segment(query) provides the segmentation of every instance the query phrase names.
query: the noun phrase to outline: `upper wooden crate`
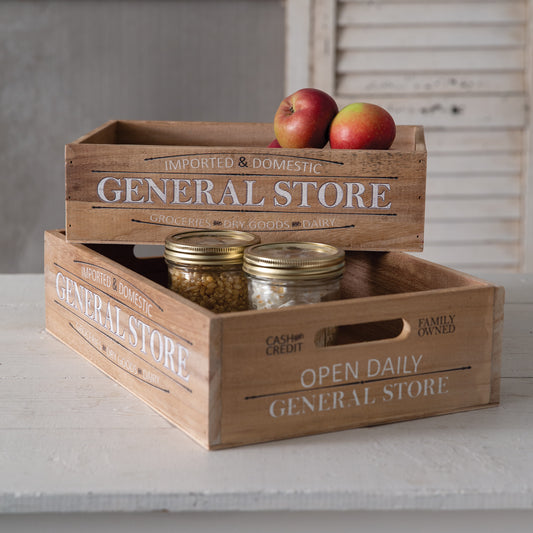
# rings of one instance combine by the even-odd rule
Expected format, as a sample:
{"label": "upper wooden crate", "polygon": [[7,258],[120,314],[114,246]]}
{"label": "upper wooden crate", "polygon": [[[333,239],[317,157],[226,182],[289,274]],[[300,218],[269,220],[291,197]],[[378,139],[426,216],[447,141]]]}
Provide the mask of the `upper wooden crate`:
{"label": "upper wooden crate", "polygon": [[423,250],[426,172],[426,150],[422,126],[398,126],[396,138],[390,150],[275,149],[267,146],[274,138],[272,124],[260,123],[165,122],[153,121],[111,121],[87,135],[66,146],[66,222],[67,240],[74,242],[100,243],[161,244],[170,233],[192,229],[238,229],[255,233],[265,242],[296,240],[326,242],[348,250],[419,251]]}

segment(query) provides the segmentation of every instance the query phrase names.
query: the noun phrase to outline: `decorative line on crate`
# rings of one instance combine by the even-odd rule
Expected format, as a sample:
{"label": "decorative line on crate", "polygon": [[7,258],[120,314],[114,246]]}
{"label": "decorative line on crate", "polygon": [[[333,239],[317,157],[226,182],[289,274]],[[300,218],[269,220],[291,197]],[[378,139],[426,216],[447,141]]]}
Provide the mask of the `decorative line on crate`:
{"label": "decorative line on crate", "polygon": [[106,268],[96,264],[88,262],[75,259],[73,262],[76,263],[90,266],[96,269],[105,271],[109,273],[114,277],[119,278],[133,287],[148,300],[154,304],[161,312],[163,309],[155,300],[150,297],[143,291],[133,284],[121,276],[119,276],[114,272]]}
{"label": "decorative line on crate", "polygon": [[[139,359],[158,372],[161,372],[156,366],[149,363],[144,359],[126,346],[119,342],[114,338],[99,329],[93,324],[77,314],[71,309],[63,304],[59,301],[54,299],[53,301],[62,308],[67,311],[99,333],[103,335],[129,352],[135,357]],[[192,394],[192,389],[165,373],[164,374],[165,376],[188,392]],[[92,345],[79,331],[73,328],[79,334],[88,342]],[[99,349],[93,346],[97,351],[107,358]],[[120,368],[127,372],[127,370],[121,367]],[[69,322],[71,326],[73,325]]]}
{"label": "decorative line on crate", "polygon": [[[211,156],[222,155],[229,155],[234,156],[235,152],[202,152],[200,153],[191,153],[172,155],[144,158],[145,161],[159,160],[164,159],[183,157],[200,156],[207,155]],[[312,157],[298,156],[290,154],[276,153],[272,153],[268,152],[269,157],[289,157],[297,159],[312,160],[344,166],[344,162]],[[267,155],[267,152],[251,152],[246,151],[246,156],[252,155],[261,156]]]}
{"label": "decorative line on crate", "polygon": [[[137,374],[128,370],[114,361],[113,359],[106,355],[103,349],[101,350],[91,342],[78,330],[74,326],[70,321],[69,326],[86,342],[91,346],[101,355],[108,361],[114,365],[121,370],[132,376],[142,382],[148,385],[161,391],[169,394],[170,390],[158,386],[144,379]],[[185,388],[190,392],[192,391],[178,382],[176,382]],[[122,344],[118,343],[121,346],[126,349]],[[137,369],[142,372],[141,368]]]}
{"label": "decorative line on crate", "polygon": [[[140,311],[132,307],[125,303],[121,300],[119,300],[114,296],[91,283],[80,276],[55,262],[53,263],[57,268],[61,269],[85,283],[95,289],[100,291],[111,299],[119,301],[127,308],[136,313]],[[154,324],[172,335],[174,335],[191,346],[193,345],[193,342],[186,338],[180,335],[175,332],[170,330],[163,325],[157,322],[150,317],[148,319]]]}
{"label": "decorative line on crate", "polygon": [[[398,216],[397,213],[379,213],[357,212],[350,213],[334,211],[323,212],[311,211],[291,211],[267,210],[237,209],[196,209],[193,211],[213,213],[211,212],[230,213],[271,213],[279,215],[284,214],[313,215],[321,216],[328,215],[353,216],[376,216],[393,217]],[[119,210],[131,210],[138,211],[138,207],[122,206],[115,206],[93,205],[90,209]],[[179,212],[183,210],[170,207],[149,207],[152,210]]]}
{"label": "decorative line on crate", "polygon": [[385,381],[389,381],[401,379],[410,378],[442,373],[471,370],[472,366],[469,365],[459,367],[430,371],[413,374],[409,374],[390,377],[361,380],[339,384],[327,385],[319,387],[298,389],[296,390],[284,391],[255,395],[245,396],[244,400],[259,399],[274,396],[278,396],[288,394],[293,394],[305,392],[311,392],[328,389],[359,385],[370,383]]}
{"label": "decorative line on crate", "polygon": [[92,169],[91,173],[106,174],[151,174],[174,175],[201,176],[228,176],[251,177],[271,177],[276,178],[281,176],[286,177],[311,178],[318,179],[345,179],[370,180],[399,180],[399,176],[356,176],[334,175],[321,176],[314,174],[282,174],[276,173],[272,174],[266,173],[226,172],[202,172],[172,171],[168,170],[160,171],[152,170],[148,171],[116,170],[106,170]]}
{"label": "decorative line on crate", "polygon": [[272,174],[266,173],[226,172],[201,172],[173,171],[167,170],[161,171],[149,170],[151,171],[113,170],[102,170],[92,169],[91,173],[108,174],[150,174],[177,175],[200,176],[228,176],[251,177],[294,177],[303,178],[326,179],[340,179],[377,180],[398,180],[399,176],[356,176],[334,175],[321,176],[314,174],[282,174],[276,173]]}
{"label": "decorative line on crate", "polygon": [[[276,232],[288,232],[292,233],[298,231],[319,231],[339,229],[343,229],[352,228],[356,225],[352,224],[350,225],[338,226],[327,228],[303,228],[299,229],[293,226],[289,229],[281,230],[276,230]],[[167,227],[186,228],[190,228],[190,226],[176,225],[172,224],[138,220],[139,219],[131,219],[131,222],[151,225]],[[254,233],[269,233],[274,230],[268,229],[264,230],[254,229]],[[223,224],[218,221],[213,221],[213,226],[218,226]]]}

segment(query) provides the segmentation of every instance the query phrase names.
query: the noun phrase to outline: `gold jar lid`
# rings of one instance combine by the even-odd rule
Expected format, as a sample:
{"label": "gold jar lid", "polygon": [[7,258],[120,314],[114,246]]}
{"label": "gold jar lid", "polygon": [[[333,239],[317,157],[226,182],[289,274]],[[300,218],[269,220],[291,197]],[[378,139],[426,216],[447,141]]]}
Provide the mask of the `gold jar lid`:
{"label": "gold jar lid", "polygon": [[243,254],[246,247],[258,243],[260,238],[250,233],[226,230],[200,230],[196,231],[188,231],[170,235],[165,240],[165,259],[170,262],[178,264],[205,265],[228,264],[237,264],[242,262]]}
{"label": "gold jar lid", "polygon": [[342,275],[344,268],[344,251],[333,246],[321,243],[307,242],[286,242],[284,243],[274,243],[258,244],[250,247],[245,250],[243,261],[243,270],[250,275],[264,278],[288,280],[307,279],[325,279],[334,278]]}

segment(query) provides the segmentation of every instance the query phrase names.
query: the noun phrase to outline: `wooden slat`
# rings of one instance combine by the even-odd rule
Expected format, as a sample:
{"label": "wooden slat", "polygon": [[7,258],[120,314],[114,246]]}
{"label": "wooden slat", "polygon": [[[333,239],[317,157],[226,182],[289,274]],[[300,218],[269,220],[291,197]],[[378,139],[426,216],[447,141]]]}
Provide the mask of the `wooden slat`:
{"label": "wooden slat", "polygon": [[390,49],[385,51],[363,50],[365,51],[354,50],[338,51],[337,67],[338,73],[357,72],[396,72],[400,71],[415,72],[434,71],[438,72],[447,71],[465,71],[469,72],[490,70],[495,71],[516,71],[524,68],[524,50],[520,48],[491,48],[451,50],[434,49],[430,47],[425,50],[404,50]]}
{"label": "wooden slat", "polygon": [[507,220],[520,220],[521,212],[520,198],[467,198],[442,199],[429,197],[426,203],[426,220],[492,220],[496,219]]}
{"label": "wooden slat", "polygon": [[523,47],[526,39],[526,32],[524,22],[503,26],[498,24],[482,25],[475,24],[469,25],[444,24],[437,26],[420,25],[416,19],[404,26],[390,27],[370,27],[363,25],[344,25],[343,20],[339,20],[338,49],[385,49],[390,50],[394,44],[394,49],[403,48],[440,48],[453,49],[469,47]]}
{"label": "wooden slat", "polygon": [[430,221],[426,224],[425,233],[425,238],[426,246],[430,246],[445,243],[449,244],[456,243],[487,243],[498,242],[503,243],[519,243],[521,238],[520,229],[520,223],[517,221],[499,220],[474,221],[456,221],[451,220],[443,222],[439,221]]}
{"label": "wooden slat", "polygon": [[353,2],[341,2],[339,6],[339,20],[341,24],[386,25],[410,24],[414,21],[423,24],[442,23],[463,24],[472,23],[476,24],[485,23],[514,23],[524,21],[527,15],[524,2],[508,1],[502,1],[496,2],[480,2],[473,5],[468,2],[428,2],[423,4],[415,2],[390,3],[380,2],[365,3]]}
{"label": "wooden slat", "polygon": [[[522,163],[522,154],[519,152],[508,153],[495,151],[496,152],[485,152],[462,154],[451,153],[447,154],[443,153],[434,153],[427,163],[428,174],[447,174],[456,173],[459,175],[469,174],[512,175],[514,176],[520,174]],[[430,144],[428,144],[428,151],[431,151]]]}
{"label": "wooden slat", "polygon": [[[462,128],[475,128],[488,127],[492,128],[513,127],[525,127],[527,102],[525,95],[477,96],[464,95],[450,96],[436,96],[430,95],[422,98],[378,97],[373,98],[372,102],[386,108],[394,117],[398,124],[423,124],[425,128],[439,128],[443,127]],[[354,98],[341,97],[337,98],[339,108],[356,101]]]}
{"label": "wooden slat", "polygon": [[476,197],[490,195],[500,197],[519,196],[521,192],[521,182],[519,176],[500,175],[496,176],[465,177],[460,175],[440,176],[435,176],[430,173],[427,180],[426,191],[427,198],[439,197],[470,196]]}
{"label": "wooden slat", "polygon": [[511,129],[491,127],[488,129],[479,129],[474,128],[467,130],[457,130],[449,128],[444,130],[427,128],[425,130],[426,142],[432,155],[439,153],[447,153],[476,152],[484,150],[491,151],[495,150],[508,151],[517,151],[521,150],[523,139],[523,131],[520,129]]}
{"label": "wooden slat", "polygon": [[509,93],[519,93],[525,91],[525,80],[523,72],[517,71],[493,72],[465,72],[456,70],[447,72],[406,72],[338,73],[337,78],[337,93],[344,96],[355,95],[373,98],[377,95],[426,95],[430,93],[463,94],[473,93],[482,94],[502,92]]}
{"label": "wooden slat", "polygon": [[498,244],[493,243],[487,244],[470,243],[446,245],[434,245],[430,243],[426,245],[421,257],[441,264],[452,265],[456,268],[471,267],[481,265],[491,265],[495,267],[518,267],[520,262],[520,245],[502,243]]}

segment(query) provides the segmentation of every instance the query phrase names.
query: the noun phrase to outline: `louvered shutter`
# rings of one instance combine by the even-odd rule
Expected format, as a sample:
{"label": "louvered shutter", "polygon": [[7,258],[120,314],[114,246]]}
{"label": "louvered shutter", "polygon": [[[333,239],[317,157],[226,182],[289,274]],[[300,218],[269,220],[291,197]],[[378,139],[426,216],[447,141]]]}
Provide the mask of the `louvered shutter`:
{"label": "louvered shutter", "polygon": [[530,113],[528,105],[531,77],[531,56],[527,45],[532,26],[528,18],[529,0],[482,1],[478,0],[374,0],[289,0],[287,4],[287,92],[308,85],[328,90],[342,106],[354,101],[371,101],[387,108],[400,124],[421,124],[425,126],[428,160],[426,224],[424,257],[463,270],[493,270],[508,271],[533,270],[533,253],[528,243],[533,225],[526,215],[533,206],[530,162],[531,142],[528,130]]}

